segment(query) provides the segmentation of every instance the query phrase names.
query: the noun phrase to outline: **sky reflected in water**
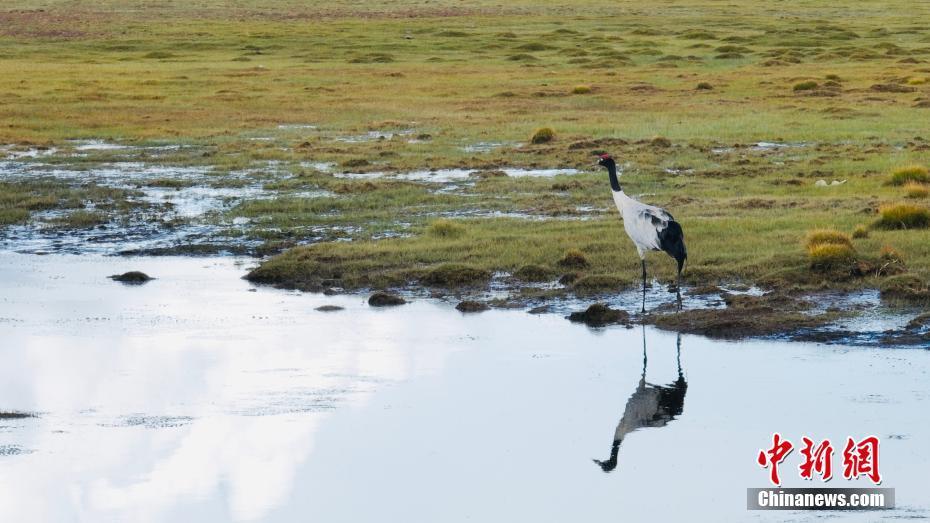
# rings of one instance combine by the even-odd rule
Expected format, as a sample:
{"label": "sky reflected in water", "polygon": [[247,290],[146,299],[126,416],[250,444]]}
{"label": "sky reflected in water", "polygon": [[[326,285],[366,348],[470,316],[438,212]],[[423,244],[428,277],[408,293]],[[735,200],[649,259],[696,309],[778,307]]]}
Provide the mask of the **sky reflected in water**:
{"label": "sky reflected in water", "polygon": [[[446,303],[420,301],[394,309],[370,309],[362,296],[329,297],[254,287],[241,278],[249,260],[40,256],[1,253],[0,258],[0,411],[32,412],[36,418],[0,419],[0,505],[9,521],[551,521],[784,520],[786,513],[745,511],[745,488],[766,486],[767,472],[755,465],[755,455],[776,430],[798,442],[803,435],[840,441],[873,433],[881,437],[883,486],[897,488],[896,518],[930,516],[930,502],[921,486],[930,461],[927,451],[930,354],[922,350],[879,350],[765,342],[727,343],[639,328],[593,330],[556,316],[503,310],[463,316]],[[128,270],[143,270],[158,279],[139,287],[123,286],[105,277]],[[798,455],[783,464],[784,486],[819,486],[797,478]],[[873,521],[879,513],[830,513],[845,521]],[[828,487],[870,486],[835,478]],[[337,313],[315,311],[323,303],[346,307]],[[788,513],[793,520],[816,520],[814,513]]]}

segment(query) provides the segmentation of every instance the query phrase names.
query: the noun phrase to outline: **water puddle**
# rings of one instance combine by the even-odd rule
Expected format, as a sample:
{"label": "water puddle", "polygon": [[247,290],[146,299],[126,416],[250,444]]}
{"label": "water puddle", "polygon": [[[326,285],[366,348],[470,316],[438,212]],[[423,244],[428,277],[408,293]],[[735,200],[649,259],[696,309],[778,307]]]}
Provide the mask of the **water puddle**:
{"label": "water puddle", "polygon": [[[355,173],[348,172],[342,173],[334,173],[334,177],[341,178],[367,180],[385,178],[432,183],[445,183],[466,181],[481,171],[473,169],[439,169],[396,173],[377,172]],[[535,169],[511,168],[499,169],[508,176],[516,178],[525,177],[552,177],[562,175],[572,175],[580,173],[577,169],[567,168]]]}
{"label": "water puddle", "polygon": [[[278,162],[272,161],[247,169],[219,172],[209,165],[173,165],[139,160],[139,153],[176,152],[188,146],[177,144],[139,147],[94,140],[74,142],[74,151],[134,151],[129,160],[109,161],[88,165],[57,155],[55,149],[13,151],[9,145],[4,149],[5,159],[0,161],[0,182],[40,182],[52,180],[74,187],[81,187],[87,184],[130,191],[125,203],[129,204],[128,214],[113,213],[108,221],[85,228],[62,228],[55,224],[68,217],[64,211],[54,210],[34,213],[29,224],[8,226],[0,230],[0,247],[20,252],[46,254],[56,252],[113,254],[131,252],[163,252],[182,246],[188,250],[217,245],[228,245],[230,249],[240,252],[258,247],[263,242],[243,237],[252,221],[234,216],[229,223],[221,219],[223,213],[241,202],[278,198],[280,192],[265,188],[265,182],[285,179],[293,176]],[[334,198],[331,192],[321,190],[289,191],[288,198]],[[328,169],[332,164],[312,163],[315,168]],[[94,211],[92,204],[85,204],[85,211]]]}
{"label": "water puddle", "polygon": [[462,150],[471,153],[488,153],[501,148],[508,147],[512,148],[521,147],[523,144],[516,142],[477,142],[477,143],[466,145],[459,148]]}
{"label": "water puddle", "polygon": [[383,140],[388,140],[392,139],[396,136],[401,137],[410,136],[415,133],[415,129],[399,129],[401,130],[381,131],[369,131],[363,134],[353,135],[337,136],[333,138],[336,141],[346,143],[360,143]]}
{"label": "water puddle", "polygon": [[722,147],[715,147],[710,150],[715,154],[727,154],[742,149],[746,149],[755,152],[768,152],[804,148],[813,145],[805,142],[792,143],[772,142],[761,141],[747,145],[740,144],[736,144],[732,146]]}
{"label": "water puddle", "polygon": [[[184,144],[156,143],[123,143],[98,139],[70,141],[61,148],[11,145],[0,145],[0,181],[31,183],[55,182],[71,188],[94,186],[129,191],[121,200],[125,205],[118,209],[99,209],[88,200],[82,208],[33,212],[27,225],[12,225],[0,229],[0,248],[26,253],[94,253],[101,254],[253,252],[264,244],[261,238],[281,231],[267,230],[264,222],[244,216],[226,216],[229,210],[242,203],[278,198],[302,199],[337,198],[332,192],[312,189],[297,191],[276,188],[276,183],[294,178],[294,166],[326,173],[341,178],[364,180],[384,178],[429,184],[435,193],[458,193],[477,183],[480,172],[474,169],[446,169],[403,172],[333,173],[336,163],[320,161],[287,162],[270,160],[245,168],[230,170],[203,164],[203,147]],[[347,233],[360,234],[362,227],[319,227],[305,228],[301,244],[326,240],[351,241]],[[563,168],[539,169],[505,168],[502,174],[513,177],[548,177],[577,174],[579,170]],[[460,215],[509,217],[537,219],[529,212],[464,211]],[[394,131],[373,131],[363,136],[366,140],[411,135],[413,128]],[[87,225],[71,225],[69,215],[84,210],[88,217]],[[376,239],[409,236],[406,231],[381,231],[371,235]],[[314,130],[312,124],[281,124],[279,131]],[[557,219],[586,219],[594,214],[580,207],[577,211]],[[260,233],[250,235],[257,226],[263,228]],[[274,137],[253,136],[256,140]]]}
{"label": "water puddle", "polygon": [[[568,322],[559,313],[535,315],[513,309],[463,315],[442,301],[417,299],[399,308],[371,308],[360,295],[327,296],[253,287],[241,278],[252,261],[230,257],[216,259],[0,254],[0,317],[17,320],[0,323],[1,412],[41,413],[37,416],[0,422],[0,502],[9,521],[176,521],[179,514],[197,514],[198,521],[295,521],[313,513],[313,520],[330,521],[614,521],[618,512],[633,521],[746,520],[744,488],[766,485],[767,472],[754,459],[776,430],[793,441],[805,436],[834,440],[874,433],[881,438],[883,487],[896,488],[897,509],[881,513],[882,518],[927,518],[930,508],[923,481],[930,459],[924,449],[930,430],[921,413],[930,408],[930,351],[874,349],[770,341],[722,342],[634,326],[593,329]],[[108,280],[107,275],[141,269],[157,279],[132,288]],[[798,477],[792,457],[781,470],[785,488],[811,485]],[[791,521],[820,522],[823,512],[791,512]],[[752,513],[756,521],[784,521],[785,512]],[[877,513],[842,513],[856,521],[870,521]],[[317,311],[323,305],[344,307],[334,312]],[[846,482],[840,486],[869,486],[868,481]],[[426,502],[410,504],[411,491]]]}
{"label": "water puddle", "polygon": [[331,162],[300,162],[299,166],[316,170],[323,172],[327,172],[333,169],[336,164]]}
{"label": "water puddle", "polygon": [[40,158],[52,156],[58,153],[58,149],[53,147],[41,148],[34,147],[22,148],[11,145],[0,145],[0,154],[3,154],[6,160],[16,160],[32,158]]}
{"label": "water puddle", "polygon": [[130,146],[126,145],[103,141],[104,140],[82,140],[78,141],[72,142],[74,150],[79,151],[102,151],[123,150],[130,149]]}
{"label": "water puddle", "polygon": [[910,321],[925,310],[918,307],[902,308],[892,308],[884,306],[881,301],[879,291],[874,289],[867,289],[855,292],[837,293],[819,293],[810,297],[811,301],[816,304],[814,311],[819,312],[830,310],[837,310],[858,311],[854,317],[841,319],[822,330],[829,332],[844,332],[855,333],[855,337],[847,342],[852,343],[866,343],[873,342],[877,336],[883,333],[905,329]]}
{"label": "water puddle", "polygon": [[281,124],[277,126],[277,130],[290,131],[313,130],[318,129],[318,126],[311,124]]}

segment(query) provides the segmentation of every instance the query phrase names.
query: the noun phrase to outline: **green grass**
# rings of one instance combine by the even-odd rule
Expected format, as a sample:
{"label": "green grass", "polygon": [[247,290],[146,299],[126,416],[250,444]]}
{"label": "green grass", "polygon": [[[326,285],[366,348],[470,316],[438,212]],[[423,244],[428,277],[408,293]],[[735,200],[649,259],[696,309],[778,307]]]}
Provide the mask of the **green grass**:
{"label": "green grass", "polygon": [[[252,226],[240,234],[277,248],[319,237],[340,241],[295,249],[267,262],[259,272],[272,281],[311,285],[385,286],[424,281],[439,265],[467,266],[484,274],[499,270],[539,278],[577,272],[581,287],[636,280],[640,263],[616,216],[605,174],[594,169],[592,152],[610,152],[624,168],[621,181],[628,194],[669,209],[683,225],[690,254],[685,277],[694,284],[736,280],[774,285],[879,286],[873,277],[834,282],[812,271],[802,242],[812,228],[851,231],[874,219],[877,208],[902,202],[905,193],[885,183],[896,167],[930,164],[930,145],[925,124],[930,85],[910,80],[927,77],[930,46],[916,21],[930,15],[930,6],[908,2],[794,2],[779,6],[779,18],[747,0],[726,3],[692,0],[670,6],[622,0],[563,0],[559,2],[398,2],[368,7],[344,0],[259,2],[103,0],[12,0],[0,9],[0,143],[68,147],[69,139],[92,138],[138,143],[154,140],[203,146],[196,154],[175,153],[162,160],[170,164],[213,166],[217,186],[245,183],[229,173],[276,163],[288,176],[254,175],[279,197],[245,202],[216,219],[250,218]],[[0,225],[25,222],[44,210],[78,211],[90,200],[101,213],[117,211],[126,196],[33,181],[0,186]],[[492,172],[509,167],[574,167],[579,175],[547,178],[476,177],[452,192],[437,191],[439,185],[397,180],[342,180],[300,162],[332,162],[336,171],[373,172],[466,168]],[[892,243],[917,277],[930,277],[930,244],[926,230],[907,226],[856,233],[855,252],[874,253]],[[662,254],[649,254],[649,272],[670,280],[675,264]],[[69,159],[88,168],[114,158],[114,152]],[[568,249],[579,249],[587,263],[577,267],[559,266]],[[408,131],[382,140],[347,141],[370,132]],[[796,145],[781,149],[753,148],[760,140]],[[503,144],[484,153],[466,148],[477,143]],[[848,181],[843,186],[815,187],[819,179]],[[183,188],[186,182],[166,179],[152,185]],[[532,219],[494,217],[494,213],[525,213]],[[301,191],[333,192],[332,197],[305,197]],[[542,127],[553,131],[548,140],[532,139]],[[920,179],[901,174],[901,184]],[[408,237],[379,239],[387,232]]]}
{"label": "green grass", "polygon": [[441,238],[457,238],[463,236],[467,229],[462,225],[456,222],[449,220],[438,220],[431,223],[428,228],[428,233]]}
{"label": "green grass", "polygon": [[[105,210],[111,210],[118,214],[127,212],[132,205],[127,200],[132,191],[102,187],[91,184],[71,188],[64,182],[53,180],[33,181],[0,182],[0,226],[27,223],[34,214],[41,211],[58,210],[68,210],[68,214],[52,219],[51,223],[58,227],[71,228],[87,228],[106,222]],[[84,211],[86,204],[93,204],[99,211]]]}
{"label": "green grass", "polygon": [[108,217],[106,213],[94,211],[80,210],[76,210],[52,221],[55,226],[76,229],[83,229],[92,228],[104,224],[108,222]]}
{"label": "green grass", "polygon": [[930,209],[925,207],[911,204],[895,204],[884,206],[880,209],[880,217],[874,225],[879,228],[888,229],[918,229],[930,227]]}
{"label": "green grass", "polygon": [[913,199],[924,199],[930,196],[930,188],[927,184],[915,182],[908,182],[904,185],[905,197]]}

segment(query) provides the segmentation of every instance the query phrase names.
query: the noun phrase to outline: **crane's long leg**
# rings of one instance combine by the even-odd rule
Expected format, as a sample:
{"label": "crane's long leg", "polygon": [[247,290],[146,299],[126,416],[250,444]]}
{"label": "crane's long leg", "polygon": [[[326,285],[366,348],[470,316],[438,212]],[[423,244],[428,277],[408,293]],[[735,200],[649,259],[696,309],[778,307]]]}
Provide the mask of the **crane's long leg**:
{"label": "crane's long leg", "polygon": [[642,303],[642,313],[645,313],[646,284],[646,276],[647,278],[646,269],[646,264],[644,255],[641,259],[642,265],[642,279],[643,285],[642,290],[643,288],[642,294],[643,298]]}
{"label": "crane's long leg", "polygon": [[682,299],[680,290],[681,282],[681,270],[682,266],[679,264],[678,270],[676,290],[678,307],[678,310],[681,311],[682,307]]}

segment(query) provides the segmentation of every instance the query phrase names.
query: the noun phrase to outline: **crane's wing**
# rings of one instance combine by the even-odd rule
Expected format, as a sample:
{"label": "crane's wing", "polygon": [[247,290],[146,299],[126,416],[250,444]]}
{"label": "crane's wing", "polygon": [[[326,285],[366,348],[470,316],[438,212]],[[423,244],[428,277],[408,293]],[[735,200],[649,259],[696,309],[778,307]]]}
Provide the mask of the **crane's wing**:
{"label": "crane's wing", "polygon": [[639,217],[642,221],[650,223],[657,231],[667,228],[669,222],[674,220],[671,214],[663,209],[657,207],[644,205],[642,209],[639,212]]}
{"label": "crane's wing", "polygon": [[635,210],[635,219],[629,221],[631,223],[625,223],[625,227],[629,236],[638,247],[644,250],[661,250],[661,234],[668,226],[673,219],[671,215],[662,209],[657,207],[646,205],[640,203]]}

